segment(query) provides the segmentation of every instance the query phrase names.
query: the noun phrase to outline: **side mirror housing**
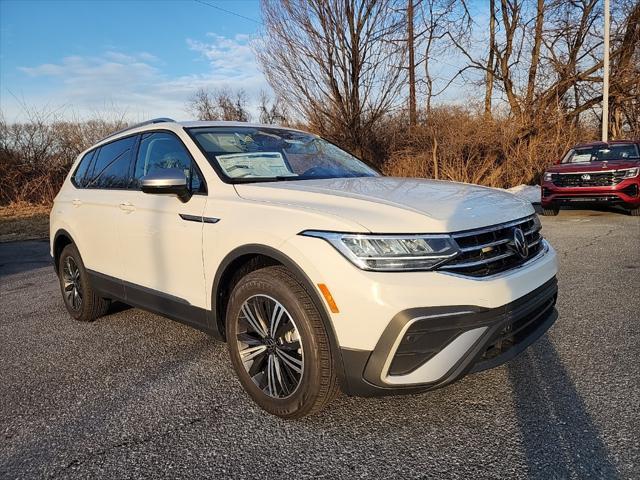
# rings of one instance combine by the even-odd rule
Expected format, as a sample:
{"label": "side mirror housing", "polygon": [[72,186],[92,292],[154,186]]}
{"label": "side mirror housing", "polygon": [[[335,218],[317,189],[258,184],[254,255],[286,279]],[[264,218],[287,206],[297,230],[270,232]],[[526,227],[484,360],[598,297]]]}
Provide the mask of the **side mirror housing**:
{"label": "side mirror housing", "polygon": [[149,194],[165,194],[176,195],[183,202],[188,201],[191,196],[187,178],[182,169],[172,168],[167,169],[162,169],[154,171],[143,177],[140,182],[142,192]]}

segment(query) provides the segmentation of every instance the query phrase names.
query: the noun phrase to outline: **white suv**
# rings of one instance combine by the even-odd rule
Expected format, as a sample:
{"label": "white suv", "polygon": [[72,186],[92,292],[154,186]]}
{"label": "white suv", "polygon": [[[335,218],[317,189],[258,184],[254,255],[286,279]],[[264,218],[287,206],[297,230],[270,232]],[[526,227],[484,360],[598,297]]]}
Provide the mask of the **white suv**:
{"label": "white suv", "polygon": [[293,129],[228,122],[178,122],[158,118],[112,135],[80,155],[56,198],[50,220],[51,251],[66,307],[75,320],[91,321],[107,312],[110,300],[118,300],[191,325],[227,342],[232,363],[243,387],[264,410],[283,417],[300,417],[320,410],[341,388],[346,394],[366,396],[418,392],[442,386],[473,372],[496,366],[515,356],[542,335],[558,317],[555,309],[557,264],[555,252],[540,235],[540,223],[530,204],[499,190],[451,182],[383,177],[356,158],[318,136]]}

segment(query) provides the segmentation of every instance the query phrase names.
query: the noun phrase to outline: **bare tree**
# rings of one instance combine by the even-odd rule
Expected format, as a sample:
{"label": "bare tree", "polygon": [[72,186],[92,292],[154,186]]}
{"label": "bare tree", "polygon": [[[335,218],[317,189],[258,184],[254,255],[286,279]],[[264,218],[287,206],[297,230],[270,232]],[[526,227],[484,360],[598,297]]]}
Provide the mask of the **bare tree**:
{"label": "bare tree", "polygon": [[489,20],[489,33],[490,31],[488,51],[489,51],[485,75],[485,89],[484,112],[485,116],[491,116],[492,99],[494,82],[495,68],[495,44],[496,38],[495,34],[496,26],[496,21],[495,0],[489,0],[489,7],[490,11]]}
{"label": "bare tree", "polygon": [[[419,0],[417,22],[421,28],[415,34],[415,42],[423,53],[418,59],[416,66],[423,66],[424,75],[417,80],[418,85],[424,86],[424,100],[426,117],[429,117],[434,99],[445,92],[464,71],[469,67],[462,65],[458,71],[449,78],[435,78],[432,69],[433,65],[446,64],[441,58],[447,58],[451,51],[452,47],[447,37],[452,33],[457,38],[469,36],[471,23],[470,16],[464,0]],[[436,90],[437,80],[442,80],[443,84],[440,88]]]}
{"label": "bare tree", "polygon": [[[542,0],[499,0],[496,9],[491,0],[489,27],[490,33],[487,60],[479,59],[469,44],[462,41],[454,34],[449,34],[449,40],[466,58],[468,67],[480,71],[486,80],[485,91],[485,112],[489,114],[492,108],[490,101],[495,89],[501,94],[510,114],[519,120],[521,139],[543,132],[559,118],[579,123],[580,115],[586,112],[595,112],[603,99],[600,91],[602,62],[602,33],[599,28],[602,14],[599,0],[546,1]],[[637,76],[638,20],[639,1],[627,0],[625,8],[619,8],[614,17],[618,20],[614,26],[612,60],[613,70],[619,67],[620,74],[611,85],[613,129],[618,129],[615,118],[626,119],[622,107],[616,107],[618,99],[626,105],[633,104],[633,94]]]}
{"label": "bare tree", "polygon": [[262,11],[265,30],[263,39],[256,47],[257,56],[273,90],[295,112],[303,116],[313,129],[348,148],[369,158],[376,156],[375,148],[371,147],[371,134],[382,118],[401,103],[401,91],[406,73],[403,67],[406,48],[405,42],[399,41],[404,35],[404,9],[397,8],[394,0],[271,0],[262,0]]}
{"label": "bare tree", "polygon": [[622,10],[619,16],[624,19],[623,24],[616,31],[613,39],[614,53],[612,61],[610,96],[610,108],[611,116],[609,124],[612,138],[622,138],[628,135],[634,138],[640,138],[640,2],[634,1],[619,5]]}
{"label": "bare tree", "polygon": [[411,126],[415,126],[417,122],[416,97],[415,58],[415,47],[414,24],[414,0],[407,0],[407,43],[409,67],[409,122]]}
{"label": "bare tree", "polygon": [[266,92],[262,91],[260,95],[258,110],[259,110],[259,117],[260,123],[268,124],[288,125],[288,113],[286,107],[281,100],[277,96],[272,100]]}
{"label": "bare tree", "polygon": [[189,104],[188,109],[195,115],[198,120],[219,120],[219,114],[216,103],[211,92],[203,88],[201,88],[194,93],[189,100]]}
{"label": "bare tree", "polygon": [[247,105],[248,101],[246,93],[242,90],[232,91],[228,88],[224,88],[211,91],[201,88],[196,91],[190,99],[188,109],[200,120],[248,121],[250,117]]}

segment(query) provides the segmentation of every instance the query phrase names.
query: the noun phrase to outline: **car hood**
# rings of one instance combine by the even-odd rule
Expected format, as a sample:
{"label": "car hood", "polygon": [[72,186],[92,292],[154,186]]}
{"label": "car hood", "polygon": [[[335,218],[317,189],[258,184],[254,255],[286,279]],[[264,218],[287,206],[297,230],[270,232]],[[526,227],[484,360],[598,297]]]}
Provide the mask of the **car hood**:
{"label": "car hood", "polygon": [[640,166],[640,160],[613,160],[609,161],[589,162],[580,163],[564,164],[553,165],[545,171],[552,173],[568,173],[591,172],[614,170],[629,168]]}
{"label": "car hood", "polygon": [[236,189],[240,197],[250,200],[288,205],[292,207],[319,211],[351,221],[372,232],[381,233],[433,233],[461,231],[511,221],[534,213],[533,205],[505,191],[473,185],[442,181],[385,177],[363,177],[355,178],[322,179],[248,184],[237,184]]}

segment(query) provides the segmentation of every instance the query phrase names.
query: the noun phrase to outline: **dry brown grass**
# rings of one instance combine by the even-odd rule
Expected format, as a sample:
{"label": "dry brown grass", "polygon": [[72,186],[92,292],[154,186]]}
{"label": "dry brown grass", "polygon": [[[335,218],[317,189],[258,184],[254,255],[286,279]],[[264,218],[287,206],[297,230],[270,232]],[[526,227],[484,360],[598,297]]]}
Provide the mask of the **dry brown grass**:
{"label": "dry brown grass", "polygon": [[409,131],[392,123],[387,126],[387,131],[406,132],[393,136],[386,159],[381,168],[386,175],[432,178],[478,184],[494,187],[507,188],[522,184],[536,184],[547,166],[556,161],[576,142],[593,138],[593,130],[565,122],[560,118],[555,122],[550,119],[540,126],[521,123],[510,117],[485,118],[482,113],[457,107],[441,107],[433,110],[429,118]]}
{"label": "dry brown grass", "polygon": [[0,243],[10,241],[47,238],[49,233],[49,213],[52,208],[48,205],[34,204],[23,202],[19,202],[3,206],[0,206]]}

